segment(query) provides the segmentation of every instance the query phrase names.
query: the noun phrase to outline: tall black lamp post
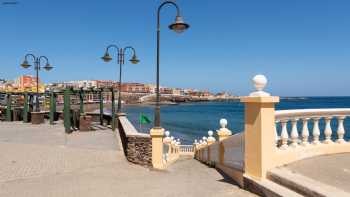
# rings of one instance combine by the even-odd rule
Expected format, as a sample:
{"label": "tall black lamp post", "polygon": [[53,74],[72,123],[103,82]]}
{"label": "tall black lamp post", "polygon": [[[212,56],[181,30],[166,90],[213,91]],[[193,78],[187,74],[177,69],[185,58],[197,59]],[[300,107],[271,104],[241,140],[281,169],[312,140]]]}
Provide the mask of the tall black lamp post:
{"label": "tall black lamp post", "polygon": [[177,33],[181,33],[190,27],[189,26],[189,25],[185,23],[184,22],[180,13],[180,10],[178,6],[175,2],[171,1],[165,1],[158,7],[157,16],[157,64],[156,83],[156,105],[155,110],[154,127],[157,128],[161,128],[160,123],[160,97],[159,78],[159,74],[160,54],[159,56],[160,50],[160,12],[162,8],[166,5],[171,5],[175,6],[177,13],[174,24],[169,25],[169,28]]}
{"label": "tall black lamp post", "polygon": [[131,59],[129,61],[133,64],[137,64],[139,61],[136,55],[136,52],[134,48],[130,46],[128,46],[124,48],[120,48],[116,45],[109,45],[106,49],[106,51],[103,57],[102,58],[105,62],[109,62],[113,59],[112,58],[109,53],[109,49],[112,48],[116,48],[117,50],[117,59],[119,66],[119,83],[118,100],[117,113],[120,113],[121,111],[121,93],[122,75],[122,65],[126,64],[125,63],[125,52],[128,50],[132,50],[133,54]]}
{"label": "tall black lamp post", "polygon": [[[39,71],[43,68],[47,71],[51,70],[53,68],[49,63],[49,61],[47,57],[45,56],[39,56],[39,57],[32,54],[26,54],[23,62],[21,65],[22,67],[27,69],[31,66],[28,61],[28,57],[31,57],[34,63],[34,68],[36,71],[36,103],[35,112],[40,112],[39,93]],[[45,66],[41,66],[42,60],[45,60],[46,62]]]}

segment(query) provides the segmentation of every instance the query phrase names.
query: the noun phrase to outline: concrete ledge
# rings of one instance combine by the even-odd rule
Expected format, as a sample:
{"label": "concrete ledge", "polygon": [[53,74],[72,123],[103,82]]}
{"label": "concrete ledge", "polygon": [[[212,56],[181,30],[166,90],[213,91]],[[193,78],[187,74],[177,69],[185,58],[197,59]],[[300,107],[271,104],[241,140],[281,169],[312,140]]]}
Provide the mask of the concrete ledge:
{"label": "concrete ledge", "polygon": [[281,166],[300,160],[307,158],[324,155],[328,155],[340,153],[346,153],[350,152],[350,143],[335,143],[337,142],[330,144],[325,144],[321,143],[316,145],[312,144],[309,145],[305,147],[306,146],[301,146],[294,148],[291,147],[285,150],[278,149],[274,155],[273,164],[272,168]]}
{"label": "concrete ledge", "polygon": [[330,196],[350,196],[350,194],[329,185],[324,184],[315,180],[309,178],[299,174],[293,173],[289,170],[285,168],[277,168],[268,172],[268,178],[276,183],[277,183],[293,190],[305,196],[319,197]]}
{"label": "concrete ledge", "polygon": [[280,99],[278,96],[273,96],[261,97],[245,96],[240,98],[240,102],[247,103],[278,103]]}
{"label": "concrete ledge", "polygon": [[266,179],[260,180],[256,180],[246,175],[244,175],[244,189],[245,189],[260,196],[267,197],[301,197],[303,196],[289,189],[282,186],[271,181]]}

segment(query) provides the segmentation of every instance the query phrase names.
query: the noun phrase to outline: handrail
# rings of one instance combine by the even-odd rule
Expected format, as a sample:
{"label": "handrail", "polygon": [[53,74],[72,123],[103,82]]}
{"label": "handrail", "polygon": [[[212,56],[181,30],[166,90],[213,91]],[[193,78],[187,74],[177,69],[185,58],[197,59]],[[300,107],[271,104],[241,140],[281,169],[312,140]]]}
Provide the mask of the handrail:
{"label": "handrail", "polygon": [[179,148],[180,148],[180,152],[183,153],[190,153],[194,152],[193,145],[180,145]]}
{"label": "handrail", "polygon": [[306,109],[286,110],[279,110],[275,112],[275,117],[276,121],[280,121],[286,119],[294,118],[313,117],[317,117],[336,116],[350,116],[350,108],[326,108],[324,109]]}
{"label": "handrail", "polygon": [[[324,144],[330,144],[335,141],[339,143],[345,142],[344,138],[346,131],[344,127],[344,120],[350,116],[350,108],[335,108],[329,109],[308,109],[286,110],[275,111],[275,119],[277,124],[278,122],[281,126],[280,129],[276,128],[275,134],[276,140],[276,145],[281,149],[287,149],[291,146],[292,147],[296,147],[300,145],[306,146],[311,143],[313,144],[320,144],[321,142]],[[320,121],[322,118],[324,121],[325,127],[323,128],[319,127]],[[337,121],[337,128],[332,128],[332,122]],[[309,127],[309,123],[313,124],[312,130],[310,131]],[[324,135],[324,139],[320,138],[322,132]],[[287,127],[290,121],[291,127]],[[312,136],[311,142],[309,142],[310,140],[309,136]],[[301,125],[302,129],[298,127],[298,124]],[[332,133],[336,131],[336,135]],[[278,129],[280,132],[277,132]],[[280,133],[280,136],[277,134]]]}

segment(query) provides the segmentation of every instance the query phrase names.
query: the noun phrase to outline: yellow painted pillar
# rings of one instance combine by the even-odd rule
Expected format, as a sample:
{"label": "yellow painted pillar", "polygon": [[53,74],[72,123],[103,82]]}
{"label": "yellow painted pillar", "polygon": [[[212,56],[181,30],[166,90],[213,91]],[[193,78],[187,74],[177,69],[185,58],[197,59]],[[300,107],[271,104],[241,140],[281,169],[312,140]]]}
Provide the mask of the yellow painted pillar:
{"label": "yellow painted pillar", "polygon": [[232,133],[227,127],[226,129],[227,125],[227,120],[225,119],[220,119],[220,124],[221,128],[218,130],[217,129],[217,133],[219,140],[220,141],[221,141],[227,138],[232,135]]}
{"label": "yellow painted pillar", "polygon": [[270,96],[268,93],[262,91],[267,82],[266,78],[262,75],[256,75],[253,80],[257,91],[252,93],[247,97],[242,97],[241,100],[245,105],[245,130],[244,134],[245,144],[245,153],[244,157],[245,165],[245,174],[258,180],[266,178],[266,172],[273,167],[273,162],[276,149],[275,140],[275,104],[279,102],[279,97]]}
{"label": "yellow painted pillar", "polygon": [[224,164],[224,158],[225,148],[223,143],[221,142],[223,141],[218,142],[220,143],[219,146],[219,164]]}
{"label": "yellow painted pillar", "polygon": [[153,168],[158,169],[164,169],[165,167],[165,166],[163,162],[163,143],[164,129],[162,128],[152,128],[150,131],[150,135],[152,139],[152,162]]}
{"label": "yellow painted pillar", "polygon": [[232,135],[232,133],[227,127],[227,120],[225,119],[220,119],[220,125],[221,127],[218,131],[217,129],[217,133],[219,140],[219,164],[223,164],[224,162],[224,152],[225,154],[224,144],[221,142],[230,136]]}
{"label": "yellow painted pillar", "polygon": [[211,146],[214,142],[215,144],[216,139],[213,137],[213,131],[208,131],[208,136],[207,140],[208,148],[207,154],[208,152],[207,159],[207,163],[210,164],[212,163],[211,158]]}

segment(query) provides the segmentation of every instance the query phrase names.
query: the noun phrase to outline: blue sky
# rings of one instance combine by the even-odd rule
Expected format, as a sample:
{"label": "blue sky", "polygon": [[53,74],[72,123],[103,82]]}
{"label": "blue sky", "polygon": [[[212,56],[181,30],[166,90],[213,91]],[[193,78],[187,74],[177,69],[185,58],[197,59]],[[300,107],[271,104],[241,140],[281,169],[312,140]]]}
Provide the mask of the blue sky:
{"label": "blue sky", "polygon": [[[190,87],[215,91],[227,91],[244,96],[253,90],[250,79],[256,74],[263,73],[269,78],[268,91],[275,95],[288,96],[305,96],[350,95],[350,11],[350,0],[295,0],[291,1],[283,0],[200,0],[177,0],[184,18],[191,26],[189,30],[179,35],[168,30],[167,26],[175,19],[175,9],[171,7],[162,10],[161,49],[161,85],[175,87]],[[135,47],[141,62],[137,65],[125,64],[123,76],[125,81],[155,83],[156,21],[156,9],[161,1],[129,0],[96,0],[92,1],[80,0],[19,0],[19,4],[15,6],[0,6],[0,21],[1,27],[0,46],[0,78],[12,79],[21,74],[34,74],[34,70],[24,70],[19,65],[25,53],[30,52],[40,55],[47,55],[55,68],[50,73],[42,72],[42,77],[45,82],[85,79],[117,79],[118,73],[116,62],[106,64],[100,60],[107,44],[114,43],[121,46],[131,45]]]}

